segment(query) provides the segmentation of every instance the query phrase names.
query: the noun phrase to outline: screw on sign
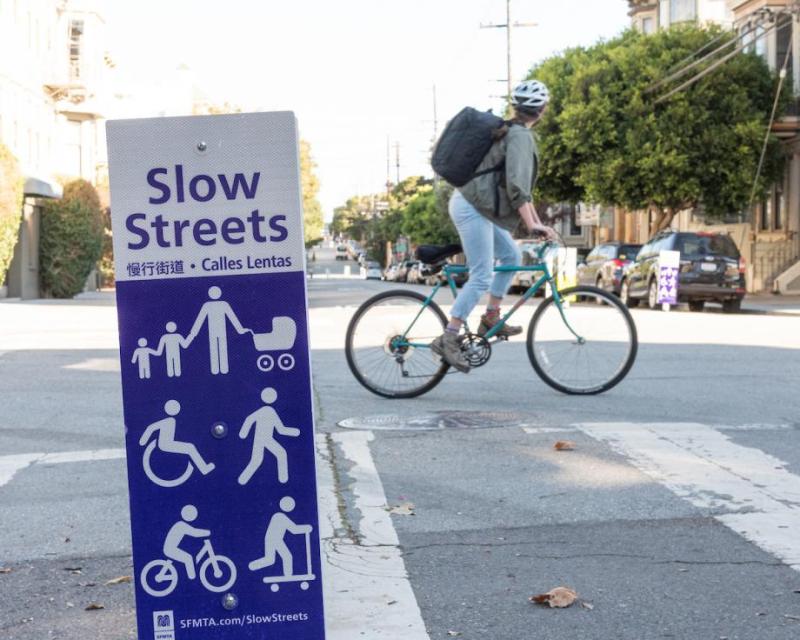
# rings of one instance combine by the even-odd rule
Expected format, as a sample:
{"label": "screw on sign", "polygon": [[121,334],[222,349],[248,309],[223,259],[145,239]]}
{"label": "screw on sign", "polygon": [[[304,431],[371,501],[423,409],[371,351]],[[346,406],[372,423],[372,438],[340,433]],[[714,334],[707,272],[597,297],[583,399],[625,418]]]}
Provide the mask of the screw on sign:
{"label": "screw on sign", "polygon": [[[311,397],[297,125],[291,112],[113,121],[108,124],[109,159],[116,268],[121,364],[139,637],[166,640],[236,640],[278,633],[283,640],[325,640],[320,562],[313,419]],[[238,626],[224,623],[232,617],[246,622]]]}

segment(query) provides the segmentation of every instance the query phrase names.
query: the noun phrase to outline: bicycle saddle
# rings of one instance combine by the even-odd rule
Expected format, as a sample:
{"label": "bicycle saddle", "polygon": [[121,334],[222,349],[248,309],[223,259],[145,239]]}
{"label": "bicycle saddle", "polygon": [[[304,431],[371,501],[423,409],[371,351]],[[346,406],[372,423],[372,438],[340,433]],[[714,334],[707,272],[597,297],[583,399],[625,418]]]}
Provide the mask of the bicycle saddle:
{"label": "bicycle saddle", "polygon": [[459,244],[450,244],[445,246],[435,245],[421,245],[416,248],[416,258],[422,262],[430,265],[434,265],[462,252],[462,246]]}

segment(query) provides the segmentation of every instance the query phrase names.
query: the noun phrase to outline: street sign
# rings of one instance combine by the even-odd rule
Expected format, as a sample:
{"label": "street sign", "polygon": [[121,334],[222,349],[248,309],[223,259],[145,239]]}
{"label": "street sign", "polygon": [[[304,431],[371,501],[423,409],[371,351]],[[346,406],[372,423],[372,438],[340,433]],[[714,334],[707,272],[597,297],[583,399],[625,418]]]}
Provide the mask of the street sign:
{"label": "street sign", "polygon": [[300,186],[296,120],[291,112],[110,121],[107,126],[124,410],[139,640],[210,640],[280,638],[284,640],[323,640],[324,634]]}
{"label": "street sign", "polygon": [[677,304],[678,298],[679,277],[680,255],[680,251],[668,251],[662,250],[659,254],[659,265],[658,292],[657,303],[665,305],[672,305]]}

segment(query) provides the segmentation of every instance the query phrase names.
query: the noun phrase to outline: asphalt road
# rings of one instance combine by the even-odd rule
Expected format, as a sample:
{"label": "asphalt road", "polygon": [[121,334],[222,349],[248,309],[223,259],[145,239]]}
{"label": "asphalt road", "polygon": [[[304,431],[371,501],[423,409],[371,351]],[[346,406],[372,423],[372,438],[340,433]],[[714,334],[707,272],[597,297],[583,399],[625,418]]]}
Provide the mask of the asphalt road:
{"label": "asphalt road", "polygon": [[[319,250],[309,291],[329,632],[332,639],[618,639],[647,640],[652,638],[770,640],[800,638],[800,432],[798,392],[800,341],[796,316],[634,311],[641,344],[636,364],[624,382],[603,396],[576,399],[556,393],[535,377],[520,337],[498,347],[486,368],[449,376],[432,392],[415,400],[389,401],[370,394],[351,377],[342,350],[345,326],[359,302],[394,285],[340,277],[345,265]],[[132,574],[114,305],[110,295],[67,303],[0,301],[0,637],[11,640],[135,638],[132,584],[107,582]],[[530,604],[528,597],[561,585],[576,590],[579,600],[568,609]],[[366,418],[366,429],[341,428],[342,420]],[[574,451],[554,451],[556,440],[573,441]]]}

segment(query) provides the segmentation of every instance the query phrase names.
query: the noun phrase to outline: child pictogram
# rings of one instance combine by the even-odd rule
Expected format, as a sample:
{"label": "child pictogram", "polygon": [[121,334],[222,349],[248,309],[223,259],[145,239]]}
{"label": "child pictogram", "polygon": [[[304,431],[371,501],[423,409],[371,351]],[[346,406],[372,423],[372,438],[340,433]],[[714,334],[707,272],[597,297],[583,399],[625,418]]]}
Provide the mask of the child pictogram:
{"label": "child pictogram", "polygon": [[274,388],[268,387],[262,390],[261,397],[264,405],[249,415],[245,420],[240,430],[239,437],[243,439],[247,438],[251,430],[254,432],[251,459],[240,475],[238,481],[240,485],[245,485],[260,467],[263,462],[265,450],[269,451],[276,459],[279,482],[283,484],[288,482],[289,476],[287,452],[284,448],[275,438],[276,433],[286,436],[293,437],[299,436],[301,432],[298,428],[284,426],[277,412],[271,405],[276,402],[278,395]]}
{"label": "child pictogram", "polygon": [[133,356],[131,362],[134,364],[138,363],[138,371],[140,379],[148,379],[151,377],[150,360],[150,355],[158,355],[158,352],[148,347],[148,343],[146,338],[140,338],[138,341],[138,348],[134,350]]}
{"label": "child pictogram", "polygon": [[181,377],[181,349],[189,346],[190,340],[177,333],[177,324],[171,321],[166,324],[166,329],[167,333],[162,336],[155,354],[159,356],[165,353],[166,355],[167,377]]}

